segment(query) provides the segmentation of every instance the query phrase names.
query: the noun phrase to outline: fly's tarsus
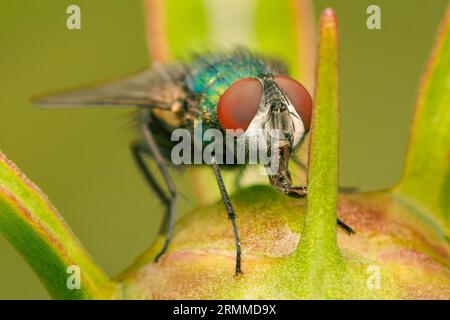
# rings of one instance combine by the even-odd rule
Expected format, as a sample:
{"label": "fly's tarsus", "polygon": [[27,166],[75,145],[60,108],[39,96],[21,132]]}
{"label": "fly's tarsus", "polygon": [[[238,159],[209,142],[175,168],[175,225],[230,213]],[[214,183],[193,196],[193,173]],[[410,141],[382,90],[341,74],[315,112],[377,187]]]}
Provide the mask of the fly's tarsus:
{"label": "fly's tarsus", "polygon": [[343,229],[345,233],[346,232],[349,235],[351,235],[355,233],[355,231],[349,226],[339,219],[337,219],[337,225]]}
{"label": "fly's tarsus", "polygon": [[296,187],[291,186],[286,189],[286,194],[292,197],[298,198],[302,198],[306,197],[307,193],[307,188],[306,186],[302,186]]}

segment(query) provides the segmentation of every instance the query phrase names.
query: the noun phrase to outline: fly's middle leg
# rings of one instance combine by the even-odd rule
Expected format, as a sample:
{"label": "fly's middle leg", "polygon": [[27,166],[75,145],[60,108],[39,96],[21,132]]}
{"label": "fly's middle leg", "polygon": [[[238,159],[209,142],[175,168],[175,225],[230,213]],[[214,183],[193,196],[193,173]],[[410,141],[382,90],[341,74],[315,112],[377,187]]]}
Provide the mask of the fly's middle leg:
{"label": "fly's middle leg", "polygon": [[[132,154],[139,169],[149,186],[156,194],[166,208],[163,220],[158,234],[165,236],[164,244],[162,249],[155,258],[156,262],[166,252],[169,246],[171,239],[177,211],[176,205],[178,196],[176,188],[170,176],[167,166],[153,135],[153,134],[146,123],[142,127],[145,145],[139,144],[132,144]],[[152,156],[155,160],[159,171],[167,188],[167,192],[162,188],[149,168],[144,161],[145,156]]]}
{"label": "fly's middle leg", "polygon": [[232,224],[236,247],[236,255],[235,274],[236,276],[242,274],[241,265],[241,245],[237,226],[236,219],[236,214],[233,207],[227,191],[226,190],[220,170],[219,166],[214,157],[212,160],[212,164],[216,178],[221,194],[228,216]]}

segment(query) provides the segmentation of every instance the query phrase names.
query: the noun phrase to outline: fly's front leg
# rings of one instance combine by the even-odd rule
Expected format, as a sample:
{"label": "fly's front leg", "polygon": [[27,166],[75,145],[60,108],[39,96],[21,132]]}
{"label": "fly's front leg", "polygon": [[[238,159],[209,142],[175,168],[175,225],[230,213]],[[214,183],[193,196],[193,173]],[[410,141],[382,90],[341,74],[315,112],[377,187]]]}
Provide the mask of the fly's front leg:
{"label": "fly's front leg", "polygon": [[307,186],[293,186],[292,183],[290,174],[288,170],[279,170],[278,172],[269,174],[269,181],[272,186],[276,189],[285,194],[292,197],[299,198],[304,198],[307,194]]}
{"label": "fly's front leg", "polygon": [[216,178],[221,194],[228,216],[232,224],[236,247],[236,255],[235,276],[242,274],[241,265],[241,245],[237,226],[236,219],[236,214],[233,207],[228,194],[226,190],[220,170],[219,166],[214,157],[212,160],[212,164]]}
{"label": "fly's front leg", "polygon": [[[175,185],[171,178],[166,164],[152,133],[147,124],[143,124],[142,127],[146,149],[139,145],[133,145],[132,149],[135,160],[142,174],[153,191],[157,194],[161,201],[166,206],[166,211],[158,234],[164,235],[165,239],[163,247],[155,258],[156,262],[166,252],[172,238],[172,233],[176,216],[177,193]],[[159,184],[144,161],[143,155],[150,155],[154,158],[166,186],[167,186],[168,192],[164,191]]]}

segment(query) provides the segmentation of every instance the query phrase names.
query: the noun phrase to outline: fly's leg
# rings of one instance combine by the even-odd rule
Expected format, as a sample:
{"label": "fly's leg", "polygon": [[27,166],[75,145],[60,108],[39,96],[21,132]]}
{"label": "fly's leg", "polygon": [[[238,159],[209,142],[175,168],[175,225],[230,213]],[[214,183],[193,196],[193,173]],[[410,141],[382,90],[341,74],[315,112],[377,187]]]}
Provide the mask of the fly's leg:
{"label": "fly's leg", "polygon": [[132,143],[130,147],[131,147],[131,152],[134,160],[140,172],[149,186],[152,190],[158,197],[163,205],[167,207],[169,206],[169,201],[164,191],[160,186],[156,179],[150,170],[147,166],[145,162],[145,157],[150,155],[150,153],[142,144],[138,143]]}
{"label": "fly's leg", "polygon": [[337,221],[337,225],[343,229],[346,233],[350,235],[355,233],[353,229],[338,218]]}
{"label": "fly's leg", "polygon": [[166,232],[169,213],[170,207],[170,201],[162,187],[161,187],[145,162],[145,158],[151,155],[151,154],[146,147],[139,143],[132,143],[131,146],[131,151],[136,164],[140,172],[151,189],[158,197],[161,202],[165,207],[166,211],[158,233],[164,235]]}
{"label": "fly's leg", "polygon": [[[160,235],[165,235],[165,239],[163,247],[155,258],[156,262],[166,252],[172,238],[172,233],[176,215],[177,193],[175,185],[172,180],[169,173],[163,157],[151,131],[145,123],[142,127],[146,148],[136,144],[132,145],[132,152],[137,165],[148,184],[157,195],[166,208],[166,210],[159,232]],[[164,182],[168,189],[168,193],[163,190],[144,161],[144,155],[151,155],[155,160]]]}
{"label": "fly's leg", "polygon": [[226,190],[220,170],[219,166],[214,157],[212,160],[212,164],[216,178],[221,194],[228,216],[232,224],[236,247],[236,255],[235,276],[242,274],[241,265],[241,245],[237,226],[236,219],[236,214],[233,207],[228,194]]}
{"label": "fly's leg", "polygon": [[155,258],[155,261],[158,261],[161,256],[167,251],[169,245],[172,238],[172,233],[177,211],[176,206],[178,197],[175,185],[172,180],[168,171],[167,166],[153,135],[147,124],[142,125],[142,129],[144,137],[144,140],[148,148],[155,160],[158,168],[165,183],[167,187],[169,195],[168,196],[168,203],[167,210],[165,214],[161,228],[161,233],[165,233],[165,237],[166,236],[163,248]]}

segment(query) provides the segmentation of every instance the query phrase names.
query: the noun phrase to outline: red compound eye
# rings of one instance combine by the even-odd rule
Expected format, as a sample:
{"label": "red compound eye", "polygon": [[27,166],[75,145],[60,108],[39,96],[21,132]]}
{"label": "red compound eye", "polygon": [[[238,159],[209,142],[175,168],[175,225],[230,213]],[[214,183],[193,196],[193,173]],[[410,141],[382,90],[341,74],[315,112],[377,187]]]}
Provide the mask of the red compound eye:
{"label": "red compound eye", "polygon": [[217,113],[219,121],[223,128],[236,130],[237,129],[241,129],[246,130],[252,120],[258,109],[260,100],[262,95],[262,85],[256,78],[243,78],[233,83],[225,92],[221,97],[218,103]]}
{"label": "red compound eye", "polygon": [[[260,82],[254,78],[244,78],[233,83],[225,92],[219,100],[217,113],[219,121],[224,129],[241,129],[246,130],[252,120],[258,109],[263,90]],[[300,117],[306,130],[308,130],[310,126],[312,110],[312,99],[308,92],[298,81],[286,76],[275,76],[274,79],[285,93],[293,105]]]}
{"label": "red compound eye", "polygon": [[311,121],[312,111],[312,99],[310,95],[303,85],[297,81],[289,77],[285,76],[275,76],[274,78],[285,93],[293,105],[300,117],[306,130],[309,130]]}

